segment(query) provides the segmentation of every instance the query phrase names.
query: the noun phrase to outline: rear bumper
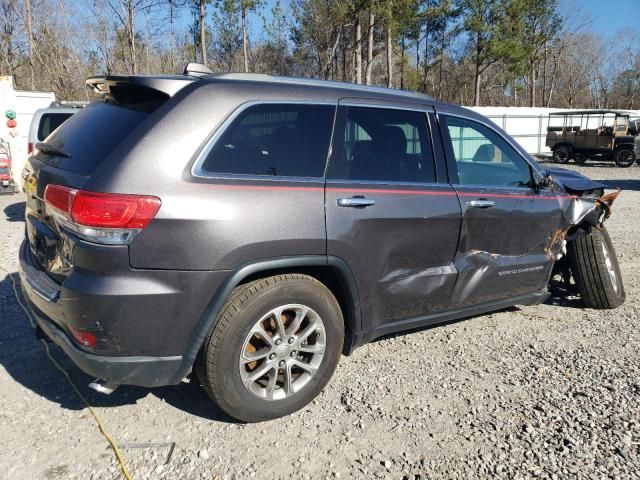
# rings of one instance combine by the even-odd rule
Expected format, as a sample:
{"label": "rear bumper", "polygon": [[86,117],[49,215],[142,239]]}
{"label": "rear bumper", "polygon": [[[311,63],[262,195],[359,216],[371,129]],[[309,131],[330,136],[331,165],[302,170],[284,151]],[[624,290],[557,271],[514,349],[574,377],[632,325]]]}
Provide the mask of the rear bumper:
{"label": "rear bumper", "polygon": [[[138,281],[128,283],[119,271],[117,275],[89,275],[83,271],[70,275],[62,285],[55,283],[40,267],[30,251],[28,242],[24,241],[19,250],[19,266],[23,294],[34,317],[43,333],[52,340],[86,373],[111,383],[135,385],[149,387],[178,384],[190,371],[193,360],[182,354],[198,320],[210,297],[201,299],[202,305],[195,308],[192,295],[201,293],[202,273],[184,272],[173,272],[174,282],[167,282],[167,271],[157,273],[167,287],[167,293],[149,287],[159,281],[155,272],[129,270],[129,274]],[[70,327],[94,333],[99,339],[96,351],[80,346],[68,332]],[[182,315],[176,316],[175,311],[180,311]],[[215,288],[215,281],[208,285]]]}
{"label": "rear bumper", "polygon": [[[90,375],[118,385],[125,384],[152,387],[177,384],[188,374],[189,367],[184,365],[183,357],[112,357],[96,355],[85,352],[76,347],[65,332],[48,319],[38,315],[30,304],[32,314],[43,333],[62,349],[66,354],[81,370]],[[23,282],[23,291],[27,297],[26,289],[32,288]]]}

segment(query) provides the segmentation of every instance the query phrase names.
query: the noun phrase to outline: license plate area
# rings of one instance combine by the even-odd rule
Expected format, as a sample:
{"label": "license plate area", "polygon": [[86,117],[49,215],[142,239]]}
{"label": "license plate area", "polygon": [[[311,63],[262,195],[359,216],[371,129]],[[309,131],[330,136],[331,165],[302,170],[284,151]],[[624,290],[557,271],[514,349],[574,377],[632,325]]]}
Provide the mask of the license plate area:
{"label": "license plate area", "polygon": [[48,302],[52,302],[58,299],[60,292],[60,286],[43,271],[38,267],[37,262],[27,245],[23,243],[23,251],[21,251],[21,274],[22,280],[30,286],[34,293]]}

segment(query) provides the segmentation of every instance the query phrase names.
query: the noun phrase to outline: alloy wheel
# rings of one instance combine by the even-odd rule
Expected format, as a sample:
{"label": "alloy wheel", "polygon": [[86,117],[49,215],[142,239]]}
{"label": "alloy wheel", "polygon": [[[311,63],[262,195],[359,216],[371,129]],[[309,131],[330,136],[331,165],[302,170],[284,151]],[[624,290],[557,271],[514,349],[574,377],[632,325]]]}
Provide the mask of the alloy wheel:
{"label": "alloy wheel", "polygon": [[316,374],[322,362],[326,347],[326,333],[324,323],[318,314],[308,306],[297,304],[289,304],[274,308],[256,322],[246,337],[240,354],[239,365],[242,382],[248,391],[260,398],[271,401],[286,399],[302,390]]}
{"label": "alloy wheel", "polygon": [[616,294],[618,293],[618,282],[617,275],[610,257],[608,249],[604,242],[603,242],[601,246],[604,258],[606,270],[609,275],[613,289]]}

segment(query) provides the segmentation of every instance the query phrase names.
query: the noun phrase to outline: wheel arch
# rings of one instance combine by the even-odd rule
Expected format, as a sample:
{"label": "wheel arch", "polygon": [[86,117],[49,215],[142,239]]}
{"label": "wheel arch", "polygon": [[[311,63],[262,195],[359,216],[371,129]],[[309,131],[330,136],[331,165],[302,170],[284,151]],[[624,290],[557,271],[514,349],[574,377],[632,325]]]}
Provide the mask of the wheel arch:
{"label": "wheel arch", "polygon": [[187,348],[183,355],[183,360],[186,372],[190,368],[208,332],[214,325],[220,311],[229,295],[236,287],[254,280],[278,274],[289,273],[300,273],[309,275],[321,282],[333,293],[340,305],[344,318],[346,335],[343,353],[350,354],[356,346],[353,339],[361,330],[360,302],[354,275],[344,260],[334,256],[314,255],[264,259],[246,264],[236,270],[231,272],[223,284],[215,293],[200,319],[193,332]]}
{"label": "wheel arch", "polygon": [[561,147],[567,147],[571,153],[574,151],[574,148],[570,143],[566,142],[560,142],[558,143],[557,143],[550,148],[552,151],[552,152]]}

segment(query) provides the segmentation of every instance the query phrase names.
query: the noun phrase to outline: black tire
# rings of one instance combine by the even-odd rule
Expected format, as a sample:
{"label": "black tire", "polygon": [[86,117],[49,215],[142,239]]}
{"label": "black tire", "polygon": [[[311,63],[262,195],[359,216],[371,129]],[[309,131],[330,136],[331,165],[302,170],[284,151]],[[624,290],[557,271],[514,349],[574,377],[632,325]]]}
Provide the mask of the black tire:
{"label": "black tire", "polygon": [[622,277],[613,245],[605,227],[598,228],[594,227],[590,235],[579,237],[568,243],[568,253],[571,264],[571,270],[585,307],[597,309],[610,309],[615,308],[623,304],[625,300],[625,294]]}
{"label": "black tire", "polygon": [[[344,338],[344,325],[342,313],[338,302],[327,287],[312,277],[300,274],[283,274],[254,281],[239,287],[232,292],[222,309],[214,326],[205,339],[195,363],[195,370],[204,389],[218,406],[229,415],[243,422],[260,422],[284,416],[303,408],[319,394],[332,376],[341,355]],[[247,388],[242,381],[240,359],[251,330],[262,317],[277,307],[291,304],[299,304],[311,308],[320,318],[324,326],[325,340],[324,354],[315,372],[298,391],[294,391],[288,397],[275,400],[262,399]],[[274,369],[276,381],[280,382],[281,369]],[[275,389],[282,388],[277,383]]]}
{"label": "black tire", "polygon": [[570,147],[566,145],[561,145],[553,148],[553,158],[556,163],[562,164],[566,164],[570,160],[572,156],[572,152]]}
{"label": "black tire", "polygon": [[636,161],[636,155],[633,149],[629,147],[621,147],[614,152],[614,161],[617,166],[621,168],[627,168],[632,166]]}

